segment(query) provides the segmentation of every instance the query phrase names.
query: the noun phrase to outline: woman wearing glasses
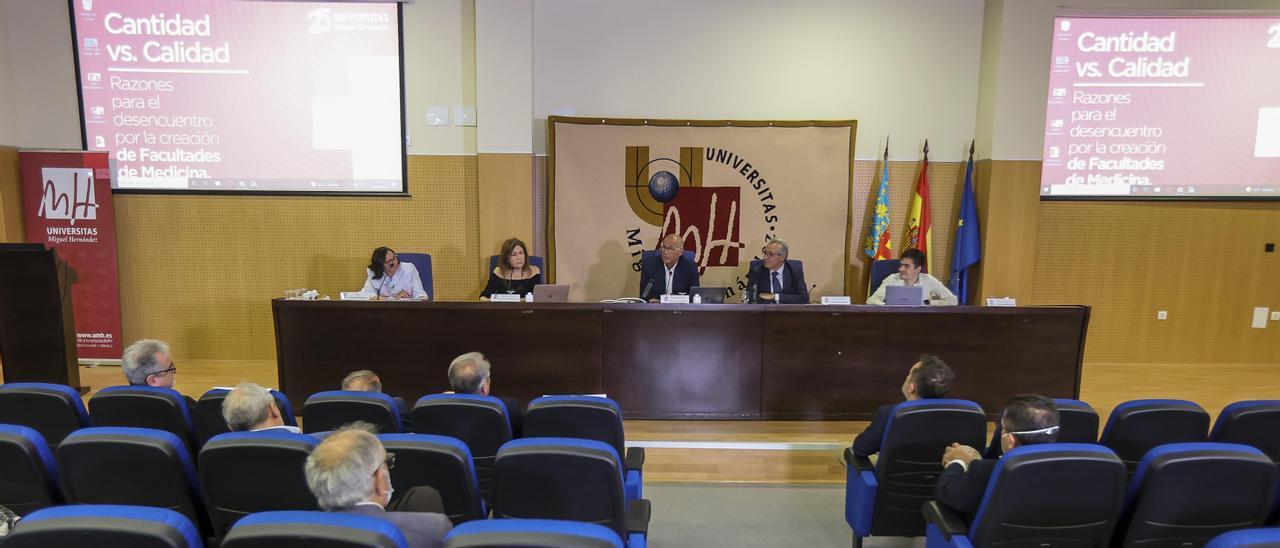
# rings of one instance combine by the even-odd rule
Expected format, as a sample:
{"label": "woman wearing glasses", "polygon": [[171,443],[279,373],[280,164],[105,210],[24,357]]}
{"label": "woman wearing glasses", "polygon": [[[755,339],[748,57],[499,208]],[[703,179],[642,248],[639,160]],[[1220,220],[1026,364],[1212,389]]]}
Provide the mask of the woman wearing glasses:
{"label": "woman wearing glasses", "polygon": [[542,274],[539,268],[530,264],[528,260],[527,246],[522,241],[516,238],[510,238],[503,243],[499,257],[498,265],[491,272],[486,286],[480,296],[481,300],[488,300],[495,293],[502,293],[522,295],[532,292],[535,285],[542,284]]}
{"label": "woman wearing glasses", "polygon": [[367,268],[367,277],[362,292],[376,295],[375,299],[427,299],[427,294],[424,289],[418,272],[413,264],[400,262],[395,252],[387,247],[378,247],[373,252],[370,263]]}

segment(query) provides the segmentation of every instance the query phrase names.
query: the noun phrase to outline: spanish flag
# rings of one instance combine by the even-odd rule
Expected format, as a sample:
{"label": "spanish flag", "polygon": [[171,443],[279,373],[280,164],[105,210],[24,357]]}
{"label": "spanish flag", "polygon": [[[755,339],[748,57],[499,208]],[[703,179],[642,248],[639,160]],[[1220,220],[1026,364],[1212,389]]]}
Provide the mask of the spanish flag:
{"label": "spanish flag", "polygon": [[931,272],[932,255],[931,250],[931,204],[929,195],[927,174],[928,168],[928,145],[926,140],[923,151],[924,159],[910,209],[909,219],[907,225],[905,248],[915,248],[925,253],[926,259],[925,272]]}

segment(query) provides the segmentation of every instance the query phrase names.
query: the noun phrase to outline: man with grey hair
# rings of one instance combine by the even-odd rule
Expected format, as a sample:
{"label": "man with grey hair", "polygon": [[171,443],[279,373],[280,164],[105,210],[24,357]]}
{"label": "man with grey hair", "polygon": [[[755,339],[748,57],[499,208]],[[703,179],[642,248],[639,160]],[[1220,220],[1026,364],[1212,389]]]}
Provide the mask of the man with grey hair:
{"label": "man with grey hair", "polygon": [[227,394],[222,404],[222,415],[230,430],[234,432],[243,431],[259,431],[277,429],[297,433],[301,432],[298,427],[286,425],[281,412],[273,397],[268,390],[259,385],[249,382],[242,382]]}
{"label": "man with grey hair", "polygon": [[[448,372],[448,376],[453,393],[490,396],[491,382],[491,365],[481,352],[469,352],[456,357],[451,363]],[[513,438],[519,438],[522,434],[523,409],[515,398],[498,397],[506,405],[508,418],[512,429]]]}
{"label": "man with grey hair", "polygon": [[451,522],[444,514],[423,512],[388,512],[384,509],[390,501],[393,493],[390,471],[395,462],[394,454],[387,452],[376,436],[358,423],[335,431],[318,444],[307,458],[304,470],[309,489],[316,497],[321,508],[327,511],[372,516],[386,520],[394,524],[402,531],[410,548],[431,548],[443,546],[444,537],[452,528]]}
{"label": "man with grey hair", "polygon": [[[143,339],[135,342],[125,349],[122,358],[122,368],[129,385],[158,387],[176,389],[176,366],[170,354],[170,346],[161,340]],[[184,396],[189,412],[193,412],[196,404],[192,398]]]}
{"label": "man with grey hair", "polygon": [[[357,391],[382,393],[382,384],[380,378],[375,372],[366,369],[351,372],[343,379],[340,389],[346,391]],[[411,410],[403,398],[393,395],[393,400],[401,417],[401,423],[402,431],[409,432],[411,428]]]}
{"label": "man with grey hair", "polygon": [[806,304],[809,300],[809,288],[805,281],[802,265],[799,261],[789,259],[789,246],[785,241],[778,239],[771,239],[762,250],[762,260],[753,263],[748,272],[746,294],[748,301],[755,303]]}

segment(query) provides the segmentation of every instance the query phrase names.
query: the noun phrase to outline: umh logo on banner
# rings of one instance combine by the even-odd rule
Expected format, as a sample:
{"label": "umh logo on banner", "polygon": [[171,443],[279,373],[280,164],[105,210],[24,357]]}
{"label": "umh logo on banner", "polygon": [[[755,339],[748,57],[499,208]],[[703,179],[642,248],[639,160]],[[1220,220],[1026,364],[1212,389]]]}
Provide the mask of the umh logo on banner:
{"label": "umh logo on banner", "polygon": [[78,356],[83,360],[118,360],[122,354],[121,321],[115,224],[110,181],[111,175],[108,152],[22,152],[20,158],[27,242],[43,244],[57,250],[59,256],[77,273],[78,279],[71,289],[75,321]]}

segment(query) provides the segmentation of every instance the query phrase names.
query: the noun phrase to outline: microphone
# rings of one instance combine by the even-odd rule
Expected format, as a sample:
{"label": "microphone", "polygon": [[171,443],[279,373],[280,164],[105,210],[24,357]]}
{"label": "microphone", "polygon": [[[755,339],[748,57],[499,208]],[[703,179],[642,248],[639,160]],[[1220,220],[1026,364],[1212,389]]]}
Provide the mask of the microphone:
{"label": "microphone", "polygon": [[757,288],[757,284],[753,281],[748,287],[746,292],[744,293],[745,303],[754,303],[756,300],[758,292]]}
{"label": "microphone", "polygon": [[641,293],[641,299],[648,300],[648,295],[653,286],[655,282],[654,282],[653,278],[648,278],[647,283]]}
{"label": "microphone", "polygon": [[[818,284],[812,284],[808,291],[809,297],[809,301],[810,303],[814,302],[812,299],[812,294],[815,289],[816,289],[817,285]],[[807,304],[809,303],[804,303]]]}

